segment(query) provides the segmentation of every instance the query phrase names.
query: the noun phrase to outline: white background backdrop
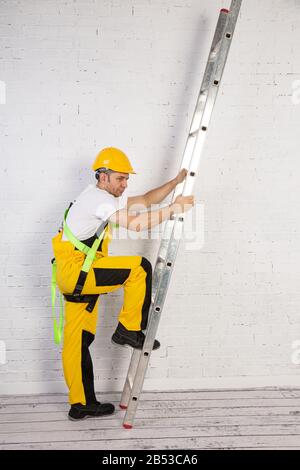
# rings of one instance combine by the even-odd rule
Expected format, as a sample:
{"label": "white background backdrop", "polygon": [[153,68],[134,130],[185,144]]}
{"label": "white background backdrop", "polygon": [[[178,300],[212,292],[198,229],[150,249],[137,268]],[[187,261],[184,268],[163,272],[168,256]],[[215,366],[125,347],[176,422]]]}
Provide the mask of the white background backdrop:
{"label": "white background backdrop", "polygon": [[[0,106],[1,180],[0,342],[6,349],[6,364],[3,353],[0,368],[0,393],[25,393],[65,391],[59,350],[53,341],[50,301],[51,238],[56,233],[66,207],[86,185],[94,181],[90,166],[98,150],[107,145],[118,146],[127,152],[138,174],[130,179],[129,194],[140,194],[176,175],[180,162],[220,8],[230,6],[229,0],[64,0],[0,0],[0,76],[2,93]],[[158,334],[162,346],[152,357],[145,388],[158,390],[279,385],[300,385],[300,291],[300,200],[299,177],[300,57],[298,49],[300,38],[300,0],[244,0],[201,162],[195,192],[197,202],[203,204],[205,243],[200,250],[192,251],[181,245]],[[122,300],[122,291],[101,298],[98,332],[92,350],[98,390],[121,390],[127,371],[129,351],[112,347],[110,341]],[[111,254],[141,254],[154,262],[158,246],[156,241],[113,241]]]}

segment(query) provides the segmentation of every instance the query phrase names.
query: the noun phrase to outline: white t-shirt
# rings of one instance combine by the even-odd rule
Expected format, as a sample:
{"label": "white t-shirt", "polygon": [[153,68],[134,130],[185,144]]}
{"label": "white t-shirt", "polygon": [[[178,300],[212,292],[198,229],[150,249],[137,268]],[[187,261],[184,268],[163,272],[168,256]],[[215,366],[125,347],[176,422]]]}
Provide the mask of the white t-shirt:
{"label": "white t-shirt", "polygon": [[[90,184],[77,198],[69,210],[67,218],[67,224],[73,234],[80,240],[85,240],[93,236],[102,223],[108,219],[113,214],[119,210],[123,209],[127,204],[127,197],[123,192],[123,195],[119,197],[115,197],[106,191],[98,188],[96,185]],[[63,233],[62,240],[67,241],[67,237]]]}

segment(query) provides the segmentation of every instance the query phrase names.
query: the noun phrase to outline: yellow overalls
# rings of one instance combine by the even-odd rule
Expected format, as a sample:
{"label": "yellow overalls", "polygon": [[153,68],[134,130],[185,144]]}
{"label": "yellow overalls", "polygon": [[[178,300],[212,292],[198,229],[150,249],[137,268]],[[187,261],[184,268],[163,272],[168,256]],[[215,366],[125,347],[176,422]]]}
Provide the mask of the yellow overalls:
{"label": "yellow overalls", "polygon": [[[137,331],[146,328],[151,298],[152,272],[151,264],[146,258],[139,256],[108,256],[108,246],[111,239],[110,229],[108,223],[105,236],[97,252],[96,257],[88,274],[81,294],[101,294],[111,292],[121,287],[125,288],[123,305],[119,314],[119,321],[126,329]],[[80,403],[84,404],[96,403],[92,360],[88,349],[95,337],[98,313],[99,297],[90,313],[86,309],[87,304],[65,301],[65,318],[63,348],[62,355],[64,375],[69,391],[69,398],[70,404]],[[57,284],[61,292],[65,294],[72,294],[78,279],[85,256],[82,252],[76,249],[70,241],[62,241],[62,230],[52,240],[57,267]]]}

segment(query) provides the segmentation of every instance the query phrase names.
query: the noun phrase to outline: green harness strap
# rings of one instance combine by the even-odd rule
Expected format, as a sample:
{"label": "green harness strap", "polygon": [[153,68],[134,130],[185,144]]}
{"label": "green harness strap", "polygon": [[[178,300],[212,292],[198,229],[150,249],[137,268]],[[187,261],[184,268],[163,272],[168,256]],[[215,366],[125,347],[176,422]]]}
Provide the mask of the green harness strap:
{"label": "green harness strap", "polygon": [[52,267],[51,290],[51,299],[53,319],[54,340],[56,344],[60,344],[62,339],[63,325],[64,320],[63,311],[63,297],[61,293],[59,292],[60,313],[59,322],[59,326],[57,323],[55,309],[56,311],[56,272],[57,268],[55,259],[53,259],[52,262]]}
{"label": "green harness strap", "polygon": [[[84,262],[82,266],[81,271],[88,273],[93,262],[97,251],[103,238],[105,233],[105,228],[100,235],[93,243],[92,247],[89,247],[76,238],[67,225],[66,220],[69,210],[69,208],[65,211],[63,225],[63,230],[68,239],[79,251],[83,252],[86,256]],[[56,314],[56,289],[57,285],[56,280],[56,274],[57,268],[56,261],[54,258],[52,262],[51,295],[51,299],[53,318],[54,338],[55,344],[60,344],[62,339],[63,331],[64,318],[63,311],[63,297],[60,291],[59,293],[60,303],[60,308],[59,323],[57,323]]]}

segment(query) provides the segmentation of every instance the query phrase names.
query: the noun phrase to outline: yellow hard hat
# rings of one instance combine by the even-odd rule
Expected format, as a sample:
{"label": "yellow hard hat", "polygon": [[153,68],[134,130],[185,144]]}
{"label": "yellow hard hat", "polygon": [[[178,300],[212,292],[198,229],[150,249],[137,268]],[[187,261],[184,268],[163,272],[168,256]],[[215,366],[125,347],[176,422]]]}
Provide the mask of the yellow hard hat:
{"label": "yellow hard hat", "polygon": [[92,166],[92,170],[96,171],[100,168],[106,168],[118,172],[135,174],[133,169],[128,158],[125,153],[118,149],[113,147],[107,147],[100,151],[97,156]]}

